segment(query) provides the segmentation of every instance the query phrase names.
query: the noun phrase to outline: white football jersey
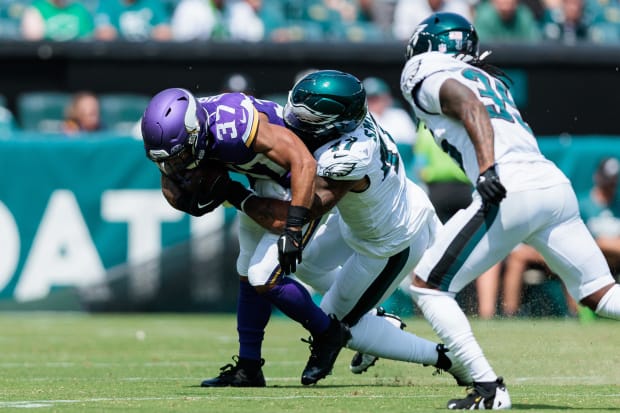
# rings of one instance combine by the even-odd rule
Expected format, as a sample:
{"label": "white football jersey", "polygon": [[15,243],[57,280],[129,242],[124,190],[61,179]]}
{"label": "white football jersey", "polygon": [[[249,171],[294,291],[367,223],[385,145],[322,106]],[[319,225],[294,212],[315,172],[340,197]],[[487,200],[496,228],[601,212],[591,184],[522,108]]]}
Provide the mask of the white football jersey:
{"label": "white football jersey", "polygon": [[339,201],[336,207],[340,215],[340,227],[344,238],[351,247],[361,254],[378,257],[389,257],[409,246],[412,236],[426,222],[428,215],[434,213],[432,205],[424,191],[408,179],[396,145],[386,132],[379,126],[369,113],[360,126],[354,131],[324,145],[314,152],[317,163],[317,175],[335,180],[358,180],[368,175],[370,186],[363,192],[349,192]]}
{"label": "white football jersey", "polygon": [[446,54],[438,52],[429,52],[412,57],[406,64],[401,76],[401,88],[403,95],[412,107],[417,118],[425,122],[439,146],[453,158],[464,170],[471,182],[476,182],[480,172],[474,147],[462,123],[446,116],[442,113],[439,95],[440,88],[446,79],[455,79],[469,88],[485,105],[490,116],[494,134],[495,159],[498,173],[503,184],[510,191],[515,191],[534,188],[543,188],[568,181],[564,174],[541,154],[534,136],[530,128],[523,120],[506,85],[501,81],[482,70]]}

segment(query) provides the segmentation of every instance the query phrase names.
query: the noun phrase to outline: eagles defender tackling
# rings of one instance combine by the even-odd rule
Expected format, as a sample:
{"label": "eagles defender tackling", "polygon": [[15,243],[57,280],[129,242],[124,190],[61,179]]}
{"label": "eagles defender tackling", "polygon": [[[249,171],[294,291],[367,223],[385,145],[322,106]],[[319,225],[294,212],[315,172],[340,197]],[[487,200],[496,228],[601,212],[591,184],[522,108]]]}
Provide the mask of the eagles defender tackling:
{"label": "eagles defender tackling", "polygon": [[[333,70],[322,70],[305,76],[294,85],[284,109],[284,120],[313,153],[317,163],[316,197],[312,209],[313,214],[322,214],[332,210],[336,212],[339,230],[336,235],[315,238],[309,248],[318,247],[317,262],[337,257],[342,268],[329,283],[317,286],[313,274],[297,273],[303,280],[324,294],[320,307],[344,322],[351,328],[352,337],[347,346],[359,352],[352,362],[351,371],[360,372],[372,364],[377,357],[434,365],[453,374],[460,384],[467,385],[471,380],[452,359],[444,347],[395,328],[383,317],[368,316],[367,312],[387,298],[411,272],[422,254],[431,243],[440,223],[430,202],[423,190],[408,179],[395,143],[368,112],[365,91],[361,82],[350,74]],[[303,377],[313,382],[325,372],[311,355]]]}

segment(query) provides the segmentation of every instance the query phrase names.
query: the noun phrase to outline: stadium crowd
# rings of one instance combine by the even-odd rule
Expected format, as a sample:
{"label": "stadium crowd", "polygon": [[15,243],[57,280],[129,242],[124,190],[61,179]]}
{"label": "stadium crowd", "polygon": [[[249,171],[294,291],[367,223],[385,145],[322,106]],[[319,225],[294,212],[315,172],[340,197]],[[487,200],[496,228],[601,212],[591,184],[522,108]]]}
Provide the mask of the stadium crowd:
{"label": "stadium crowd", "polygon": [[0,0],[0,39],[50,40],[55,41],[79,40],[176,41],[204,40],[263,41],[283,42],[298,41],[364,41],[407,40],[415,26],[428,15],[437,11],[447,11],[459,13],[474,23],[482,41],[555,41],[570,44],[580,41],[590,41],[598,43],[616,43],[620,38],[620,2],[603,0],[161,0],[83,0]]}

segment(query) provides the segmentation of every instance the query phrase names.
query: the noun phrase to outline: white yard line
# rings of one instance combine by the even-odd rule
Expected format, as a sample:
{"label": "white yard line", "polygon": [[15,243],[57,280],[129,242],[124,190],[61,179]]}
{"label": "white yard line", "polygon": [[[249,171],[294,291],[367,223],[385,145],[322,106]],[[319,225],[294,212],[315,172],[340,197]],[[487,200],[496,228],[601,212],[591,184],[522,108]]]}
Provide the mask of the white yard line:
{"label": "white yard line", "polygon": [[[65,404],[115,402],[122,401],[129,402],[152,401],[166,401],[170,400],[187,401],[214,400],[221,400],[225,399],[230,400],[285,400],[308,399],[341,399],[345,398],[356,399],[407,399],[432,398],[441,398],[446,397],[441,395],[413,395],[409,396],[405,395],[369,395],[358,394],[354,395],[299,395],[277,396],[228,396],[224,395],[204,396],[151,397],[98,398],[90,398],[70,400],[63,399],[55,400],[44,400],[10,401],[0,402],[0,409],[5,408],[31,408],[50,407],[54,405]],[[573,395],[566,393],[559,393],[555,394],[548,394],[549,397],[578,398],[582,397],[579,395]],[[613,398],[619,398],[620,394],[601,394],[596,397]]]}

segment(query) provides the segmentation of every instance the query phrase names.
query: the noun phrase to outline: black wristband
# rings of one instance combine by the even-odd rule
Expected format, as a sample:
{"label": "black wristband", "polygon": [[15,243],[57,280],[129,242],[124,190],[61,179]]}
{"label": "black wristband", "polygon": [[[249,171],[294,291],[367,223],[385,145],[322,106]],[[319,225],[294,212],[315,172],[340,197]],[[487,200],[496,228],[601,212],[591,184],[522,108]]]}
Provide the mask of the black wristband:
{"label": "black wristband", "polygon": [[288,209],[288,213],[286,223],[286,227],[302,227],[309,222],[310,209],[300,206],[296,206],[290,205]]}
{"label": "black wristband", "polygon": [[249,197],[254,194],[254,193],[245,187],[244,185],[237,181],[231,180],[227,189],[227,195],[226,200],[238,210],[242,210],[242,203]]}

